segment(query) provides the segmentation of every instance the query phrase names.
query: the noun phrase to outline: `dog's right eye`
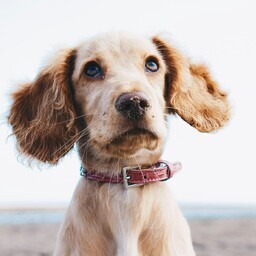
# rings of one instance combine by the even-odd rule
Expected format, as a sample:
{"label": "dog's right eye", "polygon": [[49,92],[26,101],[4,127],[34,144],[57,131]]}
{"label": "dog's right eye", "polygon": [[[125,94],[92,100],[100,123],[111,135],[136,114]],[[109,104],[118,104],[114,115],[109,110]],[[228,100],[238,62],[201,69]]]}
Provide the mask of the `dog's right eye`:
{"label": "dog's right eye", "polygon": [[93,61],[88,63],[87,63],[84,70],[85,75],[91,78],[97,78],[101,76],[102,76],[102,70],[99,64]]}

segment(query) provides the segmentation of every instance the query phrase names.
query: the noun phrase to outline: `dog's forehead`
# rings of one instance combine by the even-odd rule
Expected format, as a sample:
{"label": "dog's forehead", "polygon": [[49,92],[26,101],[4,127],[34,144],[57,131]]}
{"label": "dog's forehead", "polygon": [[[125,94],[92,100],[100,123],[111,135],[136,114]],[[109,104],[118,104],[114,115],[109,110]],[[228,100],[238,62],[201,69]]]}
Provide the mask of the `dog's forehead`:
{"label": "dog's forehead", "polygon": [[147,37],[140,36],[132,34],[126,33],[122,33],[108,33],[100,35],[90,40],[83,42],[78,48],[78,54],[80,58],[87,58],[101,56],[101,57],[106,55],[113,58],[118,57],[124,57],[124,56],[133,58],[137,56],[149,55],[151,54],[158,55],[158,51],[152,41]]}

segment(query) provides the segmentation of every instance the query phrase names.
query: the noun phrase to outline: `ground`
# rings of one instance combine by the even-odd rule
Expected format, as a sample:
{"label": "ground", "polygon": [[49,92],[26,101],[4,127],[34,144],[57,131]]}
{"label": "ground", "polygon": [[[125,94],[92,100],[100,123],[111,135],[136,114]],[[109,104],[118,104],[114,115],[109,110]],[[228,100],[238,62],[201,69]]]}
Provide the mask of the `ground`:
{"label": "ground", "polygon": [[[256,219],[210,219],[208,220],[193,220],[189,221],[193,239],[194,247],[198,256],[256,256]],[[0,256],[51,256],[54,249],[59,224],[23,224],[21,225],[0,225]]]}

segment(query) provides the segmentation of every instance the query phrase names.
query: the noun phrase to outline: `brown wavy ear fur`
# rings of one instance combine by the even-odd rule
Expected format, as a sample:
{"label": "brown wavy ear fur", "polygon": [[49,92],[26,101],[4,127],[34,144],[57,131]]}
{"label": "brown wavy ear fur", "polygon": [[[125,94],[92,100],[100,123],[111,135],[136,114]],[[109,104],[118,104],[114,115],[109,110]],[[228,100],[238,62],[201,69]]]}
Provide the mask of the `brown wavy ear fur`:
{"label": "brown wavy ear fur", "polygon": [[179,114],[181,118],[201,132],[210,132],[216,130],[224,125],[229,120],[230,112],[230,108],[227,99],[227,94],[220,90],[216,82],[212,78],[206,66],[202,65],[196,65],[192,64],[167,42],[158,37],[154,37],[153,41],[161,55],[162,55],[166,63],[168,71],[167,78],[167,86],[165,96],[168,104],[170,108],[170,112],[174,112]]}
{"label": "brown wavy ear fur", "polygon": [[8,120],[13,129],[13,132],[17,139],[18,148],[21,153],[28,157],[36,158],[38,160],[45,163],[56,164],[60,158],[66,154],[73,146],[75,142],[77,133],[77,129],[75,125],[75,112],[72,100],[71,85],[71,79],[76,53],[74,49],[68,49],[60,52],[50,65],[45,68],[32,83],[23,84],[20,89],[13,94],[13,102]]}

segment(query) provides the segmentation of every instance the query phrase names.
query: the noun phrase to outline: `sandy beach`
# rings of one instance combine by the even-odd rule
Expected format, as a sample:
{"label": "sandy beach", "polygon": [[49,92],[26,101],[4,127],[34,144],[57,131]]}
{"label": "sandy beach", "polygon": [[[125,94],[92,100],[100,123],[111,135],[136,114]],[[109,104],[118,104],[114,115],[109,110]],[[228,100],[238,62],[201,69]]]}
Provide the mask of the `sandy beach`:
{"label": "sandy beach", "polygon": [[[256,218],[251,219],[219,219],[197,220],[189,220],[195,249],[198,256],[256,256]],[[0,256],[48,256],[52,254],[55,244],[57,232],[60,224],[45,224],[8,224],[0,225]]]}

